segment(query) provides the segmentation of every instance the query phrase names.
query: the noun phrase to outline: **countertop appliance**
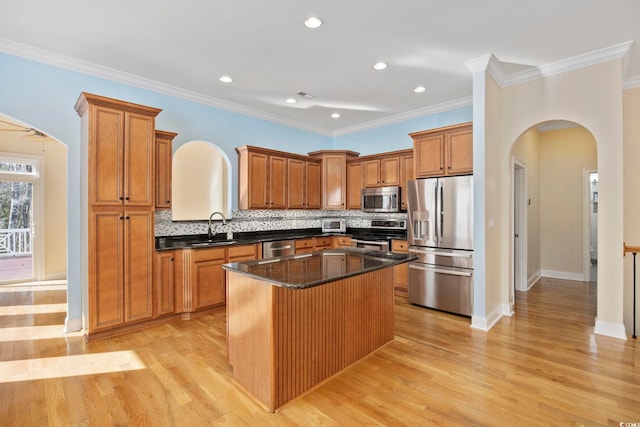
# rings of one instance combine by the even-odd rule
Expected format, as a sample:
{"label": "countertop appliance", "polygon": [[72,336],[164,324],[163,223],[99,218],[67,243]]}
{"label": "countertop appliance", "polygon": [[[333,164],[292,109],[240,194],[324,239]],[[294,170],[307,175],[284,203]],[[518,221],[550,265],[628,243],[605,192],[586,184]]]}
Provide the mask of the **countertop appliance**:
{"label": "countertop appliance", "polygon": [[284,240],[263,242],[263,259],[272,258],[289,255],[295,255],[295,240],[291,239],[292,240]]}
{"label": "countertop appliance", "polygon": [[409,251],[420,258],[409,265],[408,302],[415,304],[471,317],[473,310],[472,292],[473,282],[473,175],[420,179],[408,182],[408,235]]}
{"label": "countertop appliance", "polygon": [[400,188],[397,186],[388,186],[390,187],[366,188],[361,190],[361,209],[366,212],[399,212],[400,208]]}
{"label": "countertop appliance", "polygon": [[334,232],[339,233],[344,233],[346,230],[347,219],[343,218],[321,218],[321,228],[323,233],[330,233]]}
{"label": "countertop appliance", "polygon": [[390,243],[392,239],[406,240],[407,221],[403,219],[388,219],[381,218],[377,219],[371,219],[370,228],[353,228],[348,230],[352,237],[351,241],[353,247],[377,250],[386,251],[390,250]]}

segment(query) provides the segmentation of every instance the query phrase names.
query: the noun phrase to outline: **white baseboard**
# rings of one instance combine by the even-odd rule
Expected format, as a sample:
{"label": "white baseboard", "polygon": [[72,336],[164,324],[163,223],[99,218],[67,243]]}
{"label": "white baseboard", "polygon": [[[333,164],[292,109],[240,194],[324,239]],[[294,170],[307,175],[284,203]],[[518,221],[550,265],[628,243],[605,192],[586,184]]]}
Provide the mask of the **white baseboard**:
{"label": "white baseboard", "polygon": [[546,270],[542,269],[541,272],[541,276],[549,278],[565,280],[580,281],[580,282],[584,281],[583,273],[577,273],[558,271],[550,270]]}
{"label": "white baseboard", "polygon": [[65,333],[76,332],[81,331],[82,329],[82,318],[69,319],[69,317],[65,318]]}
{"label": "white baseboard", "polygon": [[531,288],[541,277],[541,271],[539,270],[532,275],[528,278],[527,287],[527,291],[531,289]]}
{"label": "white baseboard", "polygon": [[505,316],[512,317],[515,312],[515,304],[508,303],[510,304],[503,304],[502,307],[502,315]]}
{"label": "white baseboard", "polygon": [[[503,315],[505,309],[503,305],[498,305],[487,317],[477,316],[472,316],[472,320],[471,327],[477,329],[485,331],[489,331],[497,322]],[[507,311],[509,306],[507,303]]]}
{"label": "white baseboard", "polygon": [[596,318],[594,330],[595,334],[603,335],[624,340],[628,340],[627,339],[626,331],[623,323],[616,323],[601,321]]}
{"label": "white baseboard", "polygon": [[45,274],[45,280],[49,281],[50,280],[65,280],[67,279],[67,275],[66,271],[61,271],[63,272],[59,272],[49,273]]}

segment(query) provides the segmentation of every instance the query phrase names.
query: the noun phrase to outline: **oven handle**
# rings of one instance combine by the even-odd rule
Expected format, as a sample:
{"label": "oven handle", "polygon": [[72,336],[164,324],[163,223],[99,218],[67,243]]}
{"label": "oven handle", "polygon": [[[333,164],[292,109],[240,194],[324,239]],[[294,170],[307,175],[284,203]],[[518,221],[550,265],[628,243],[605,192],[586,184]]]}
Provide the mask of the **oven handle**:
{"label": "oven handle", "polygon": [[451,257],[472,258],[472,254],[470,253],[452,253],[448,252],[428,251],[418,249],[410,248],[409,251],[410,253],[414,253],[426,255],[445,256]]}
{"label": "oven handle", "polygon": [[455,275],[460,276],[471,277],[472,272],[452,270],[448,270],[440,269],[432,267],[421,267],[414,264],[409,264],[409,268],[419,270],[433,272],[442,274]]}

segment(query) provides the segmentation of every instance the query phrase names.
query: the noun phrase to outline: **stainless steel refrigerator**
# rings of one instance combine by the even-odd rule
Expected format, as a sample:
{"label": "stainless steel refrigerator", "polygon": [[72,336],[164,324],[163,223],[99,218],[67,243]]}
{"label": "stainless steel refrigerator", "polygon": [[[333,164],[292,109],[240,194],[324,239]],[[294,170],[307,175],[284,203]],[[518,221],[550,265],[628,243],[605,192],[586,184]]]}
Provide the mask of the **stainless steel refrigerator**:
{"label": "stainless steel refrigerator", "polygon": [[408,182],[408,239],[411,253],[418,255],[419,259],[409,264],[408,302],[415,304],[471,317],[473,310],[473,175],[419,179]]}

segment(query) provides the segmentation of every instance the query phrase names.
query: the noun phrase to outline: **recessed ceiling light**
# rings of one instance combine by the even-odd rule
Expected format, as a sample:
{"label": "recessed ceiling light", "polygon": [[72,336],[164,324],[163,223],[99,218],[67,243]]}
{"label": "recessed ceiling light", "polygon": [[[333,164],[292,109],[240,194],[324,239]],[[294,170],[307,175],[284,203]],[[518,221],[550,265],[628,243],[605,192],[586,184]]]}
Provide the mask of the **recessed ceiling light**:
{"label": "recessed ceiling light", "polygon": [[332,113],[331,116],[332,118],[336,119],[341,117],[342,116],[338,113]]}
{"label": "recessed ceiling light", "polygon": [[310,16],[312,17],[309,17],[304,20],[304,24],[307,28],[311,29],[315,29],[320,27],[321,25],[322,27],[323,22],[321,18],[314,16]]}
{"label": "recessed ceiling light", "polygon": [[378,62],[374,64],[373,67],[376,70],[383,70],[387,68],[388,64],[385,62]]}
{"label": "recessed ceiling light", "polygon": [[419,86],[414,89],[415,94],[416,93],[420,93],[425,92],[426,88],[423,86]]}
{"label": "recessed ceiling light", "polygon": [[231,77],[227,76],[221,76],[219,80],[224,83],[230,83],[234,80]]}
{"label": "recessed ceiling light", "polygon": [[298,101],[296,99],[292,98],[287,98],[285,102],[289,104],[294,104]]}

